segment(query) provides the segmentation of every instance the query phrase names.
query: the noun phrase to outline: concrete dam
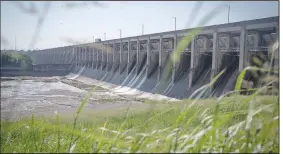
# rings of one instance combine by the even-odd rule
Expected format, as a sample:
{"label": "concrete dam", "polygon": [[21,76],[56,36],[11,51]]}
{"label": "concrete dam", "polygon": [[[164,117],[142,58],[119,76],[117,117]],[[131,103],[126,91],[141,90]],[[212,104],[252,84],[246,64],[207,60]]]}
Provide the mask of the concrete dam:
{"label": "concrete dam", "polygon": [[[254,54],[260,53],[268,54],[268,47],[274,43],[278,38],[279,17],[274,17],[209,26],[201,27],[201,32],[197,34],[181,53],[179,62],[169,63],[171,58],[171,54],[177,47],[182,38],[189,34],[193,29],[180,30],[158,33],[108,40],[76,45],[40,50],[26,53],[32,57],[34,65],[34,71],[48,71],[54,69],[66,69],[67,73],[71,73],[101,81],[116,85],[118,88],[125,87],[155,94],[155,93],[179,99],[187,98],[199,88],[208,83],[220,72],[226,68],[226,70],[213,87],[204,97],[211,96],[219,96],[226,92],[233,90],[239,72],[249,65],[249,58]],[[164,78],[165,66],[170,65],[169,75]]]}

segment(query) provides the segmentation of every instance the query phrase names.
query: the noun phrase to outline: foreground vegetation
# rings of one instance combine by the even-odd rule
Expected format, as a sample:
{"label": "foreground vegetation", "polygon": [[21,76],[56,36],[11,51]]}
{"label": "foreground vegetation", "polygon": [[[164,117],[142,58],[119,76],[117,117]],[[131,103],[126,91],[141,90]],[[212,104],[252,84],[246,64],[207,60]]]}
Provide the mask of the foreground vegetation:
{"label": "foreground vegetation", "polygon": [[[194,101],[190,100],[185,100],[181,102],[168,103],[164,104],[161,102],[146,102],[152,105],[150,110],[146,110],[139,112],[129,112],[122,114],[97,116],[96,114],[88,119],[79,119],[74,122],[69,122],[61,119],[58,115],[48,119],[42,119],[33,117],[30,119],[23,119],[16,122],[1,121],[1,152],[248,152],[279,152],[279,117],[279,102],[277,96],[239,96],[234,96],[221,99],[211,99]],[[77,113],[80,114],[80,108]]]}

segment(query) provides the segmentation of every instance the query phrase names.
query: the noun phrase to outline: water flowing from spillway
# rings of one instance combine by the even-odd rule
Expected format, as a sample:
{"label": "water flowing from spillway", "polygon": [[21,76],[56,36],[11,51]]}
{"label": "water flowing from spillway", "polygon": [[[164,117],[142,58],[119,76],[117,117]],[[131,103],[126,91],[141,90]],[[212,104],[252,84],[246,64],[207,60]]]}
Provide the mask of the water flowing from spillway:
{"label": "water flowing from spillway", "polygon": [[84,66],[80,68],[78,73],[76,74],[75,75],[75,76],[68,78],[72,80],[77,78],[77,77],[81,76],[81,75],[85,69],[85,66]]}
{"label": "water flowing from spillway", "polygon": [[[220,71],[221,71],[226,68],[226,70],[219,78],[214,85],[214,88],[212,94],[213,96],[217,96],[217,97],[221,95],[225,92],[224,89],[224,87],[226,91],[229,90],[233,90],[234,86],[227,87],[226,85],[229,83],[233,82],[234,79],[235,81],[235,77],[232,76],[238,71],[239,57],[235,54],[230,53],[229,55],[225,54],[223,56],[221,62],[222,62],[220,66]],[[230,81],[231,80],[233,81]]]}

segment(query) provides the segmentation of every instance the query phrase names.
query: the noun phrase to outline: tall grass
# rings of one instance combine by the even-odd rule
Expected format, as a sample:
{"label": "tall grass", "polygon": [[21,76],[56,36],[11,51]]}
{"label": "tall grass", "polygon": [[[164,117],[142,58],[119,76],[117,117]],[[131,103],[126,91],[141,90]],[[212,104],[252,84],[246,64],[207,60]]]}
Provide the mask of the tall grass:
{"label": "tall grass", "polygon": [[[231,97],[225,97],[221,99],[199,100],[193,105],[185,109],[183,108],[190,100],[185,100],[177,105],[166,106],[166,110],[158,108],[151,109],[151,112],[145,112],[130,113],[112,117],[102,117],[94,119],[90,118],[77,123],[61,122],[58,115],[53,119],[44,119],[36,118],[20,120],[16,122],[1,121],[1,152],[226,152],[278,152],[279,148],[278,141],[278,108],[279,104],[277,96],[240,96],[236,95]],[[206,101],[210,104],[204,103]]]}

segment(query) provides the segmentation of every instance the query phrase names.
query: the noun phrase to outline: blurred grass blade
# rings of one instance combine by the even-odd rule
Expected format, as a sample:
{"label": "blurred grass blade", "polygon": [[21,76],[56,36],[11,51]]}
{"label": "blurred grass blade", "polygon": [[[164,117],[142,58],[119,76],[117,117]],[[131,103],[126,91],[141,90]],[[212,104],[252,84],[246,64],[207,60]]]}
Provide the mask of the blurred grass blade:
{"label": "blurred grass blade", "polygon": [[[87,95],[83,100],[80,105],[76,113],[73,125],[73,132],[74,130],[75,129],[78,117],[80,114],[83,108],[87,102],[87,101],[92,94],[96,89],[96,85]],[[72,132],[69,146],[69,152],[70,152],[72,144],[73,137],[73,133]]]}

